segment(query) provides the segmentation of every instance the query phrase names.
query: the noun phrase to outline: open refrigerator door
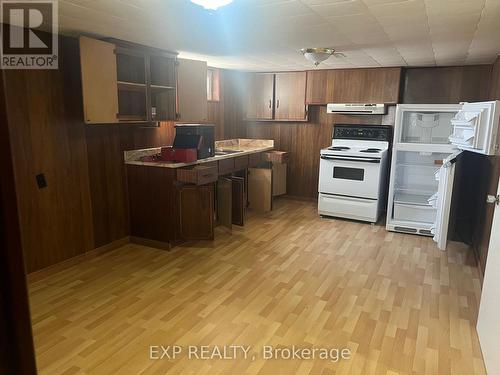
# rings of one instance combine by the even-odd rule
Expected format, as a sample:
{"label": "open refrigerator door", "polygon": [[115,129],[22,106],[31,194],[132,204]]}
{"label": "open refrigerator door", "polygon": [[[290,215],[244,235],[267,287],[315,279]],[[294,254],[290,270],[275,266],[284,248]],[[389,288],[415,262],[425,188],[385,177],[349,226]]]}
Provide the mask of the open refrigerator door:
{"label": "open refrigerator door", "polygon": [[431,229],[432,234],[434,235],[433,239],[437,244],[438,247],[441,251],[446,249],[448,233],[450,212],[456,164],[457,157],[463,151],[459,151],[450,155],[445,159],[443,161],[443,165],[435,172],[435,177],[438,182],[438,190],[434,195],[429,198],[429,204],[437,210],[436,217],[434,224]]}

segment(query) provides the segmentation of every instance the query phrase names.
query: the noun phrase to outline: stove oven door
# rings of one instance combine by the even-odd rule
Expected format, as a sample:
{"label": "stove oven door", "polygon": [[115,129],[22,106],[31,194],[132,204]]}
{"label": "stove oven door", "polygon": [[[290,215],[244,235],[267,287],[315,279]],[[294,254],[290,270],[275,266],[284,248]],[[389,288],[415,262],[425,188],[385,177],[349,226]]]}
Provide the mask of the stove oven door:
{"label": "stove oven door", "polygon": [[380,173],[381,159],[377,158],[369,157],[339,156],[329,155],[321,155],[320,165],[319,188],[319,192],[322,193],[348,196],[373,199],[379,199],[380,179]]}

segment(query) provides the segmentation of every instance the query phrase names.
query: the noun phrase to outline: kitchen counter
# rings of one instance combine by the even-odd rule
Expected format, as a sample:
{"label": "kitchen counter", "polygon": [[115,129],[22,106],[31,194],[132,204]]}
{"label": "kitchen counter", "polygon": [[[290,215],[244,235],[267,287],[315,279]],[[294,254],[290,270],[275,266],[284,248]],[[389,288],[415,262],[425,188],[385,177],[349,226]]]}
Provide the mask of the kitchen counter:
{"label": "kitchen counter", "polygon": [[146,156],[151,156],[160,153],[161,147],[136,150],[124,151],[124,156],[125,164],[132,165],[137,165],[168,168],[177,168],[206,163],[215,162],[226,159],[263,152],[274,149],[274,140],[246,139],[232,139],[230,140],[215,141],[215,146],[216,150],[225,150],[229,152],[212,157],[198,160],[190,163],[181,163],[162,161],[148,162],[140,161],[140,158]]}

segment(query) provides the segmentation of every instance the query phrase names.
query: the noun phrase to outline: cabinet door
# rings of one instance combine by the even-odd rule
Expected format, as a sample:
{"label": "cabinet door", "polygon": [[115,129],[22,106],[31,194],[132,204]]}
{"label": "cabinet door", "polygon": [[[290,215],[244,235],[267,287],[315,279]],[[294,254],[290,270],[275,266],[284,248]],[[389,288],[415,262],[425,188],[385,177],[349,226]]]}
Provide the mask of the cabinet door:
{"label": "cabinet door", "polygon": [[259,212],[266,212],[272,210],[272,169],[260,168],[250,168],[248,171],[248,196],[249,208],[253,209]]}
{"label": "cabinet door", "polygon": [[246,117],[249,119],[254,119],[269,120],[273,119],[274,93],[274,74],[270,73],[253,73],[248,75],[247,92],[247,96]]}
{"label": "cabinet door", "polygon": [[233,177],[231,178],[232,182],[232,223],[239,226],[244,226],[244,221],[246,200],[245,191],[245,178],[241,177]]}
{"label": "cabinet door", "polygon": [[287,194],[286,193],[287,167],[287,163],[273,163],[272,166],[273,190],[273,196],[278,196]]}
{"label": "cabinet door", "polygon": [[213,184],[199,186],[193,185],[187,185],[180,187],[179,191],[180,227],[180,233],[182,238],[186,240],[214,240],[214,188]]}
{"label": "cabinet door", "polygon": [[177,69],[177,121],[184,122],[207,122],[207,63],[202,61],[189,60],[185,59],[178,59],[179,63]]}
{"label": "cabinet door", "polygon": [[306,92],[306,72],[291,72],[289,73],[277,73],[275,79],[275,120],[305,120],[306,116],[305,98]]}
{"label": "cabinet door", "polygon": [[332,93],[332,102],[341,103],[397,103],[399,98],[399,94],[401,74],[401,68],[376,68],[374,69],[356,69],[334,70],[333,72],[335,87]]}
{"label": "cabinet door", "polygon": [[114,52],[116,47],[114,44],[86,37],[80,37],[79,41],[80,47],[80,54],[84,118],[85,122],[89,124],[104,123],[117,123],[118,103],[117,70],[116,56]]}
{"label": "cabinet door", "polygon": [[152,55],[150,58],[150,80],[151,112],[153,121],[166,121],[175,120],[176,106],[176,61],[175,57]]}
{"label": "cabinet door", "polygon": [[328,93],[329,75],[330,70],[317,70],[315,71],[307,71],[306,104],[316,104],[314,105],[323,104],[328,104],[327,93]]}
{"label": "cabinet door", "polygon": [[222,178],[217,181],[217,212],[218,224],[222,225],[230,230],[232,229],[232,192],[233,188],[231,179],[226,178]]}

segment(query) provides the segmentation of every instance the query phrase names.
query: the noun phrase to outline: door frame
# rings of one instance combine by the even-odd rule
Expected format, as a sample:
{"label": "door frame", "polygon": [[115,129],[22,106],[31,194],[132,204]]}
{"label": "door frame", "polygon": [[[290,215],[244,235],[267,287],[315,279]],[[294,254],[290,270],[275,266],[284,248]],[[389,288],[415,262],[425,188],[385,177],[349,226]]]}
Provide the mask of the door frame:
{"label": "door frame", "polygon": [[[476,328],[486,369],[491,374],[497,373],[500,369],[500,359],[498,359],[498,336],[500,332],[500,321],[497,319],[500,312],[500,303],[498,300],[497,286],[500,279],[498,272],[494,267],[500,267],[500,254],[498,254],[498,242],[500,230],[500,205],[494,202],[495,206],[494,215],[491,228],[491,235],[488,248],[488,257],[486,263],[486,267],[483,278],[483,282]],[[496,194],[497,200],[500,193],[500,178]]]}

